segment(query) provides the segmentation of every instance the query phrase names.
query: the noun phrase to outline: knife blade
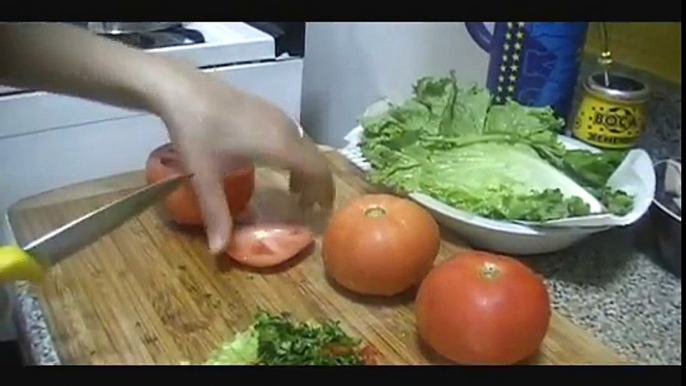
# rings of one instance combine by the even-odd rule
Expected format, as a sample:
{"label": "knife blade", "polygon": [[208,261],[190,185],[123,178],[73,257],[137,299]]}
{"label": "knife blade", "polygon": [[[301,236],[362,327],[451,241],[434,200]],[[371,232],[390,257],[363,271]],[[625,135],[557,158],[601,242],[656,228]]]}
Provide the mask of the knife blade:
{"label": "knife blade", "polygon": [[80,250],[117,228],[130,219],[141,213],[160,200],[177,189],[181,184],[193,175],[186,174],[161,181],[138,190],[112,203],[95,210],[56,229],[25,245],[22,249],[29,254],[44,267],[48,268],[73,255]]}

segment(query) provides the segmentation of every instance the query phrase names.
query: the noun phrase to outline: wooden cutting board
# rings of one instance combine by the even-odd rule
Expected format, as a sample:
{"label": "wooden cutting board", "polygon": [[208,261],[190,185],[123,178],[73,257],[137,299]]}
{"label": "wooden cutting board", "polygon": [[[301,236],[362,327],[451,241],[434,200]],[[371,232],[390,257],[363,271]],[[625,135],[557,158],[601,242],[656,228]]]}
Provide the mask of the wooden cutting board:
{"label": "wooden cutting board", "polygon": [[[256,311],[261,308],[274,312],[288,311],[300,319],[334,318],[340,320],[344,329],[374,345],[382,354],[381,362],[385,364],[429,364],[442,362],[420,343],[415,332],[411,293],[391,299],[371,299],[349,294],[329,282],[325,276],[317,242],[312,252],[284,268],[261,273],[242,268],[226,259],[212,257],[207,251],[204,234],[171,227],[157,211],[152,208],[53,269],[47,281],[36,288],[60,358],[64,364],[176,364],[183,361],[202,362],[224,341],[250,324]],[[531,364],[625,364],[623,359],[571,322],[553,312],[550,329],[537,357],[531,360]],[[128,193],[131,189],[120,189],[113,192],[19,209],[12,213],[12,226],[21,245],[41,234]],[[256,194],[252,203],[258,208],[284,209],[288,205],[286,174],[265,168],[258,168]],[[371,190],[352,165],[336,153],[328,153],[336,178],[337,208],[354,197]],[[466,246],[451,232],[443,230],[444,237],[438,261],[445,259]],[[321,219],[311,218],[311,222],[319,235],[323,228]],[[140,184],[142,180],[139,174],[127,178]],[[100,187],[109,185],[106,180],[98,182]]]}

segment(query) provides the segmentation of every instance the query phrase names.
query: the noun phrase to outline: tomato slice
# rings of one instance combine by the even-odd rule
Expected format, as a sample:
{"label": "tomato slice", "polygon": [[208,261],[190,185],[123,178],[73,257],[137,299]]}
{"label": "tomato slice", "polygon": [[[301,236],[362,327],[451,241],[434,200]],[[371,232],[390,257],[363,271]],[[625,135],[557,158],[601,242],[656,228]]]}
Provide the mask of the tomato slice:
{"label": "tomato slice", "polygon": [[378,359],[381,354],[376,348],[370,345],[366,345],[360,350],[359,354],[362,358],[365,365],[378,365]]}
{"label": "tomato slice", "polygon": [[242,264],[254,267],[271,267],[282,263],[296,256],[313,242],[314,236],[308,228],[303,226],[280,224],[276,225],[266,224],[245,226],[236,230],[233,236],[232,241],[227,253],[230,257]]}

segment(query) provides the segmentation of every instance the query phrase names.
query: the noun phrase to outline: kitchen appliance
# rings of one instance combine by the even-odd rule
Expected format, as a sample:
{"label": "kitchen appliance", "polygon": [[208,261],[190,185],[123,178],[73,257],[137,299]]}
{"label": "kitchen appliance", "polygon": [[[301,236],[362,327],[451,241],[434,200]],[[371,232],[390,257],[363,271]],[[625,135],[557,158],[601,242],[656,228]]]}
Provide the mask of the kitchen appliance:
{"label": "kitchen appliance", "polygon": [[[145,32],[105,33],[100,35],[155,54],[188,60],[199,68],[206,69],[217,67],[216,71],[227,71],[227,67],[236,65],[294,61],[302,66],[304,55],[305,23],[285,22],[259,22],[252,23],[230,22],[186,22],[182,23],[172,23],[168,28]],[[0,96],[30,92],[32,90],[24,90],[0,85]],[[70,23],[89,30],[87,23]]]}
{"label": "kitchen appliance", "polygon": [[[0,204],[0,244],[11,244],[15,242],[5,215],[9,207],[20,199],[60,187],[106,176],[142,169],[150,152],[155,148],[169,141],[165,127],[157,117],[144,112],[125,109],[78,98],[32,90],[0,86]],[[305,23],[264,22],[260,23],[226,22],[183,22],[181,26],[174,25],[169,28],[141,33],[137,32],[102,35],[153,54],[181,59],[191,63],[201,70],[215,75],[222,80],[271,101],[296,120],[300,120],[300,113],[305,33]],[[0,341],[11,338],[14,334],[11,324],[5,319],[0,320]],[[0,296],[14,296],[0,291]],[[8,293],[13,290],[4,286]]]}
{"label": "kitchen appliance", "polygon": [[80,22],[71,24],[79,25],[99,34],[109,34],[113,35],[126,34],[147,33],[160,31],[164,30],[168,30],[173,28],[182,27],[183,23],[181,22]]}
{"label": "kitchen appliance", "polygon": [[652,229],[658,246],[659,258],[667,269],[675,275],[681,278],[681,262],[682,258],[681,249],[681,164],[680,160],[669,159],[655,162],[655,171],[657,179],[656,193],[650,210],[651,218],[653,225]]}
{"label": "kitchen appliance", "polygon": [[582,49],[585,42],[588,22],[511,22],[496,22],[492,34],[482,22],[466,22],[466,28],[476,44],[491,56],[488,68],[487,86],[495,96],[496,102],[502,103],[511,98],[522,104],[534,106],[551,106],[560,118],[567,118],[571,104],[579,70]]}

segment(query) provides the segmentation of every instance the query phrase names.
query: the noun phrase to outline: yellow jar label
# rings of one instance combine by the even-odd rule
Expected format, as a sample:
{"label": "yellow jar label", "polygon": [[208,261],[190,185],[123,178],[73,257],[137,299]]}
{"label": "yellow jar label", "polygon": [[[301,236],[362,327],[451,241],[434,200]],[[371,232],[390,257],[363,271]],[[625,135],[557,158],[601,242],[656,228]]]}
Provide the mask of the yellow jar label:
{"label": "yellow jar label", "polygon": [[580,105],[574,125],[573,133],[575,137],[594,146],[611,149],[624,149],[633,147],[643,131],[644,125],[644,117],[643,104],[632,104],[606,101],[588,93]]}

